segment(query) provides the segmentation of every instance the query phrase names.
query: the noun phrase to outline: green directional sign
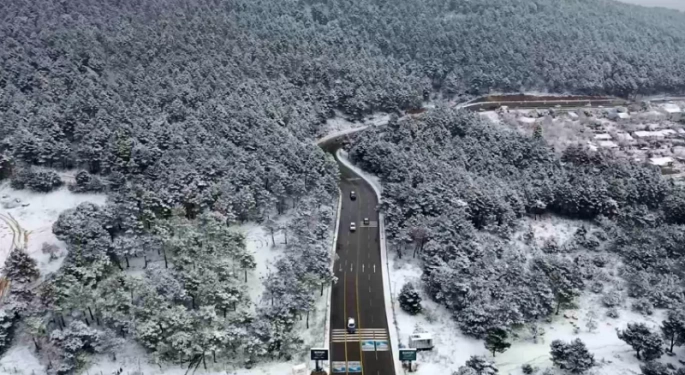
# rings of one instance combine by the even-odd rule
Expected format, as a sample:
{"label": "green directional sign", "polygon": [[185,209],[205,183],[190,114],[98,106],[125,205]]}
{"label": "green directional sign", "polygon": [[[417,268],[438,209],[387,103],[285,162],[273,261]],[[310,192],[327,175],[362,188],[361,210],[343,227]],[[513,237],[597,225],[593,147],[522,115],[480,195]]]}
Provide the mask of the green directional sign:
{"label": "green directional sign", "polygon": [[417,359],[417,353],[416,349],[400,349],[399,352],[399,357],[400,361],[416,361]]}

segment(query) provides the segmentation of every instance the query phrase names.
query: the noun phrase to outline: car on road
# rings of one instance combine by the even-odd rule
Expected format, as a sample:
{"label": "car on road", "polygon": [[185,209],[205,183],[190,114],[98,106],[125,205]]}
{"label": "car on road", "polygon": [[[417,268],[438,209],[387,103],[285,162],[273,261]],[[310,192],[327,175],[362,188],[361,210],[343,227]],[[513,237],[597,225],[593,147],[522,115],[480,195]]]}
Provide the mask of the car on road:
{"label": "car on road", "polygon": [[365,217],[363,220],[363,224],[365,225],[369,225],[369,218]]}
{"label": "car on road", "polygon": [[352,232],[356,231],[356,226],[355,222],[351,222],[350,227],[350,231]]}
{"label": "car on road", "polygon": [[356,332],[356,323],[354,318],[350,317],[348,318],[347,327],[347,331],[352,334]]}
{"label": "car on road", "polygon": [[356,195],[355,191],[351,191],[350,194],[350,199],[352,200],[356,200]]}

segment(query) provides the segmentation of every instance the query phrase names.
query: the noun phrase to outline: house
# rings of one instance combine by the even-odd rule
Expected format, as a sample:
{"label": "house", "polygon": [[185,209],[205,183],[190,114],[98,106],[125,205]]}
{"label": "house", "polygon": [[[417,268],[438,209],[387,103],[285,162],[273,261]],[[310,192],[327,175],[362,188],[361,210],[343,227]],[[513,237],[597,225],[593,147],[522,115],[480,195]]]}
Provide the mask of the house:
{"label": "house", "polygon": [[662,136],[660,132],[652,131],[634,131],[633,136],[637,139],[641,140],[656,139],[660,139],[664,137]]}
{"label": "house", "polygon": [[571,120],[578,120],[579,117],[577,113],[575,112],[568,112],[568,115]]}
{"label": "house", "polygon": [[630,134],[626,133],[616,133],[616,137],[618,141],[627,142],[633,142],[634,140],[634,139]]}
{"label": "house", "polygon": [[610,134],[606,133],[602,133],[600,134],[596,134],[594,137],[595,140],[604,141],[612,140],[612,138]]}
{"label": "house", "polygon": [[600,147],[604,148],[613,149],[617,149],[620,147],[615,142],[611,141],[599,141],[598,143]]}
{"label": "house", "polygon": [[671,136],[676,134],[676,131],[669,129],[661,129],[663,130],[649,131],[635,131],[633,134],[635,137],[641,140],[658,139],[663,139]]}
{"label": "house", "polygon": [[616,114],[616,121],[619,122],[625,122],[629,121],[631,117],[630,116],[628,113],[622,112],[620,112]]}
{"label": "house", "polygon": [[682,116],[682,110],[678,105],[670,103],[666,103],[662,108],[662,111],[666,114],[669,120],[676,122],[681,120]]}
{"label": "house", "polygon": [[649,163],[652,165],[657,166],[661,169],[662,174],[670,174],[679,173],[679,171],[675,168],[674,164],[675,160],[671,157],[654,157],[649,159]]}
{"label": "house", "polygon": [[668,167],[672,166],[675,161],[672,157],[654,157],[649,159],[649,163],[656,166],[663,167]]}
{"label": "house", "polygon": [[599,140],[598,145],[600,148],[609,149],[618,149],[619,147],[620,146],[616,143],[612,141],[600,141]]}

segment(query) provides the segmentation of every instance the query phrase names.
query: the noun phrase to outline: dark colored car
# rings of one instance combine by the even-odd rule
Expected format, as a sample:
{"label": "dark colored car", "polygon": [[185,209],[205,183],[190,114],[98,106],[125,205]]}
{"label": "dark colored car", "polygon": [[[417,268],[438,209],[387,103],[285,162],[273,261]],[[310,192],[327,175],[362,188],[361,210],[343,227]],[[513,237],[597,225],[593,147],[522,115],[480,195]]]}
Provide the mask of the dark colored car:
{"label": "dark colored car", "polygon": [[350,199],[352,200],[356,200],[356,195],[355,191],[351,191],[350,194]]}

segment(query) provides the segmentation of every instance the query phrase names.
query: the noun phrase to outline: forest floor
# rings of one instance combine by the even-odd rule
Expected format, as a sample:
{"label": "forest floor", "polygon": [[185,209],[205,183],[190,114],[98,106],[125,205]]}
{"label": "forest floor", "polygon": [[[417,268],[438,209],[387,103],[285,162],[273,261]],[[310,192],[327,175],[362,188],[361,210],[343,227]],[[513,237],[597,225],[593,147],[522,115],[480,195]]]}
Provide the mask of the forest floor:
{"label": "forest floor", "polygon": [[[86,201],[101,205],[105,204],[106,196],[98,194],[73,194],[65,188],[47,194],[35,193],[25,190],[14,190],[6,184],[0,186],[0,213],[12,215],[24,229],[30,231],[27,251],[37,262],[42,276],[56,271],[60,266],[66,254],[66,245],[57,239],[52,232],[52,225],[57,219],[60,213]],[[309,347],[323,346],[326,315],[326,294],[322,296],[317,295],[315,310],[310,314],[309,329],[306,328],[306,322],[304,317],[296,323],[296,329],[304,341],[303,350],[290,361],[276,361],[258,364],[250,370],[242,368],[238,365],[216,364],[207,363],[209,371],[205,371],[201,365],[196,374],[263,375],[279,375],[289,373],[294,365],[302,363],[308,364]],[[264,280],[272,275],[275,270],[273,265],[284,253],[284,234],[279,232],[274,234],[275,247],[268,231],[257,223],[248,223],[233,228],[244,233],[248,250],[254,254],[257,265],[255,270],[248,274],[248,287],[253,306],[260,303]],[[147,356],[144,349],[132,341],[128,341],[117,355],[117,360],[113,361],[109,356],[93,356],[91,363],[82,373],[92,375],[109,375],[120,368],[124,369],[122,375],[185,374],[188,366],[168,365],[161,367],[152,363],[152,359]],[[0,359],[0,374],[37,375],[45,373],[45,365],[35,356],[33,346],[26,337],[19,335],[14,344]],[[0,264],[4,264],[12,242],[12,233],[4,222],[0,222]],[[49,255],[42,252],[42,243],[56,244],[60,249],[56,260],[49,261]],[[130,275],[142,274],[143,259],[131,259],[131,268],[126,271]],[[290,219],[290,215],[283,215],[275,218],[276,223],[284,223]]]}
{"label": "forest floor", "polygon": [[[106,200],[106,195],[100,194],[73,194],[65,187],[49,193],[37,193],[26,190],[14,190],[6,183],[0,186],[0,214],[13,216],[23,229],[30,232],[27,247],[28,254],[37,261],[38,267],[42,276],[55,272],[61,265],[66,253],[66,247],[64,243],[58,240],[52,232],[52,226],[61,212],[73,208],[84,202],[91,202],[103,206]],[[0,264],[4,264],[12,245],[13,233],[4,221],[0,221]],[[56,255],[57,259],[50,261],[50,255],[42,252],[43,243],[53,244],[59,247],[59,251]]]}
{"label": "forest floor", "polygon": [[[460,331],[450,312],[445,307],[435,304],[423,289],[420,278],[422,271],[420,260],[407,253],[400,260],[396,251],[389,249],[390,275],[397,325],[401,342],[406,347],[409,334],[423,332],[432,334],[435,347],[432,351],[419,352],[417,375],[428,375],[437,373],[442,369],[449,373],[458,369],[472,355],[482,355],[495,361],[500,374],[523,374],[521,366],[527,363],[540,369],[551,368],[550,345],[553,340],[572,341],[578,337],[585,343],[597,362],[594,373],[599,375],[640,374],[640,362],[630,346],[617,338],[616,329],[623,329],[630,322],[643,322],[656,332],[665,315],[665,311],[657,309],[649,317],[630,310],[632,299],[626,299],[618,308],[619,318],[608,318],[600,300],[602,294],[594,294],[587,289],[575,302],[575,306],[538,323],[541,332],[545,332],[534,341],[528,325],[516,331],[510,349],[494,357],[485,349],[483,340],[465,336]],[[522,228],[532,227],[539,245],[553,236],[560,244],[568,239],[582,222],[575,220],[569,220],[549,215],[539,220],[523,219]],[[397,300],[399,291],[406,282],[413,282],[421,296],[424,310],[419,315],[410,315],[401,309]],[[658,361],[680,367],[678,357],[683,358],[685,348],[675,348],[675,356],[662,356]],[[597,328],[590,332],[586,326],[590,310],[596,313]],[[522,229],[514,238],[512,246],[521,245],[516,239],[522,234]],[[616,278],[606,284],[618,285],[622,282]],[[614,270],[609,270],[609,274],[615,274]],[[576,326],[580,329],[575,334]]]}
{"label": "forest floor", "polygon": [[[52,231],[52,225],[63,211],[74,208],[85,201],[100,205],[104,205],[106,201],[106,194],[73,194],[65,187],[49,193],[37,193],[26,190],[14,190],[6,183],[0,186],[0,214],[13,216],[23,229],[30,232],[26,251],[36,262],[43,279],[48,275],[59,269],[66,255],[66,245],[55,237]],[[34,354],[33,345],[19,337],[11,348],[0,359],[0,374],[45,374],[45,368]],[[12,245],[13,234],[6,222],[0,221],[0,265],[4,264]],[[50,260],[50,255],[43,252],[42,247],[44,243],[55,245],[60,249],[55,255],[57,259]]]}
{"label": "forest floor", "polygon": [[[308,358],[310,348],[323,346],[326,317],[326,293],[321,297],[317,292],[314,312],[310,313],[308,329],[304,315],[295,325],[295,329],[303,341],[302,350],[289,361],[275,359],[271,361],[258,363],[251,369],[245,369],[239,361],[232,363],[211,363],[207,360],[207,371],[201,365],[194,374],[217,375],[281,375],[291,373],[293,366],[303,364],[310,366]],[[274,266],[280,257],[285,256],[285,238],[282,232],[275,232],[273,242],[270,232],[258,223],[249,222],[231,229],[241,232],[245,235],[247,248],[255,257],[256,269],[248,274],[248,288],[253,307],[266,302],[261,299],[264,289],[263,282],[268,278],[273,276],[276,271]],[[152,358],[146,355],[144,349],[135,343],[130,342],[125,345],[126,349],[117,355],[117,361],[112,361],[110,356],[99,356],[94,359],[92,365],[82,373],[89,375],[108,375],[120,368],[124,370],[122,375],[185,375],[188,367],[166,363],[161,367],[152,363]],[[288,213],[273,218],[279,224],[285,223],[292,218]],[[326,243],[332,241],[330,236]]]}

